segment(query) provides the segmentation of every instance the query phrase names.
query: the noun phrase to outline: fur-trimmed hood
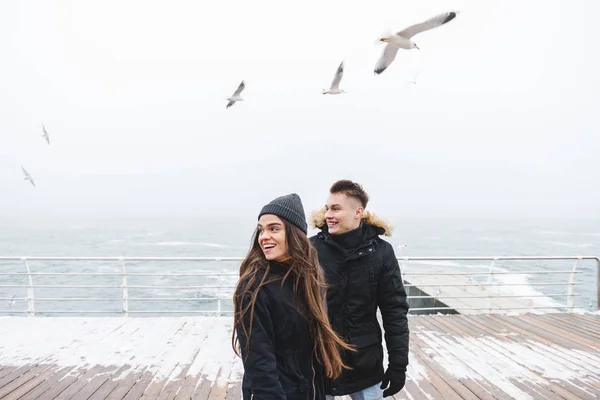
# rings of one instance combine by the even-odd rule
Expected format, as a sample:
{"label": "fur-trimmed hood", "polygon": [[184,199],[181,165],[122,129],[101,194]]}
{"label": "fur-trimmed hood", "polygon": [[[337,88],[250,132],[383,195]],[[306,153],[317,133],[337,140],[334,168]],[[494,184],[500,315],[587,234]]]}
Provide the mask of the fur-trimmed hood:
{"label": "fur-trimmed hood", "polygon": [[[386,221],[382,218],[373,213],[366,211],[362,217],[362,221],[365,223],[384,230],[384,235],[390,237],[392,234],[393,227]],[[322,208],[312,212],[309,218],[309,222],[310,226],[314,229],[318,228],[321,229],[325,227],[325,217],[326,209]]]}

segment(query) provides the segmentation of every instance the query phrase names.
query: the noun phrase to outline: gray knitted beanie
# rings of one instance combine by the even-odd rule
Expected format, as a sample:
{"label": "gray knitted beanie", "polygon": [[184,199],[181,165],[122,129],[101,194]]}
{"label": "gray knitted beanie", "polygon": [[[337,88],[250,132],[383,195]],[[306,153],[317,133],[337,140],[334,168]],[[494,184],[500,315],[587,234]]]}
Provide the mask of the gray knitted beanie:
{"label": "gray knitted beanie", "polygon": [[305,233],[307,233],[307,223],[302,202],[299,196],[295,192],[287,195],[281,196],[273,200],[262,208],[261,212],[259,214],[258,218],[265,214],[273,214],[293,224],[299,228]]}

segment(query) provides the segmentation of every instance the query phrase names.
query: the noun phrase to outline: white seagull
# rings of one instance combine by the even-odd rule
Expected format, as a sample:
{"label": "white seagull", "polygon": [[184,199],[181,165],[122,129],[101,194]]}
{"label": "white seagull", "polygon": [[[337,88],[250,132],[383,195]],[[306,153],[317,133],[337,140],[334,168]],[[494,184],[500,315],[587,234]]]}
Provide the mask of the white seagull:
{"label": "white seagull", "polygon": [[49,145],[50,143],[49,135],[44,125],[42,125],[42,132],[41,136],[46,140]]}
{"label": "white seagull", "polygon": [[22,167],[22,170],[25,176],[24,180],[26,180],[30,181],[33,186],[35,187],[35,183],[33,179],[29,173]]}
{"label": "white seagull", "polygon": [[345,93],[344,89],[340,90],[339,85],[344,73],[344,61],[342,61],[338,68],[332,81],[329,90],[323,89],[322,94],[338,94]]}
{"label": "white seagull", "polygon": [[379,39],[379,41],[387,43],[380,58],[377,63],[374,70],[375,74],[381,74],[384,70],[388,68],[395,58],[397,53],[400,48],[409,50],[415,48],[420,50],[416,43],[410,39],[417,34],[440,26],[454,19],[458,14],[457,10],[449,12],[443,13],[421,23],[413,25],[403,30],[389,36]]}
{"label": "white seagull", "polygon": [[241,92],[245,89],[245,83],[243,80],[239,85],[238,87],[231,97],[227,98],[228,102],[229,101],[226,107],[226,109],[230,107],[236,103],[234,102],[240,101],[244,101],[244,99],[240,96]]}

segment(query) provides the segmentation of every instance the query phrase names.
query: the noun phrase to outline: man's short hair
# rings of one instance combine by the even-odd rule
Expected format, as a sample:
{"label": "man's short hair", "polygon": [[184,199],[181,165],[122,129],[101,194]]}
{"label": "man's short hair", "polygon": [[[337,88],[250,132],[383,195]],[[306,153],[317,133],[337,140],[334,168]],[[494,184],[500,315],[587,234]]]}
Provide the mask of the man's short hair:
{"label": "man's short hair", "polygon": [[361,185],[350,180],[339,180],[332,185],[330,189],[331,194],[343,193],[349,197],[357,199],[361,204],[363,208],[366,208],[369,198],[368,194],[364,190]]}

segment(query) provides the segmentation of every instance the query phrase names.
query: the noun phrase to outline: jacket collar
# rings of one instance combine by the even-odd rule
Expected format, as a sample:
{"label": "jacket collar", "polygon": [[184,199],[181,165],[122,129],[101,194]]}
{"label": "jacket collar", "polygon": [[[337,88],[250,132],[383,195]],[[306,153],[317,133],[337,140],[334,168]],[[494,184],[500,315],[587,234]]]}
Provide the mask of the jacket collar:
{"label": "jacket collar", "polygon": [[[368,211],[363,214],[363,216],[360,222],[370,229],[369,236],[375,235],[376,236],[380,235],[391,236],[393,228],[387,221],[371,212]],[[326,208],[322,208],[312,212],[309,219],[311,228],[315,229],[318,228],[323,232],[327,232],[327,225],[325,219]]]}

